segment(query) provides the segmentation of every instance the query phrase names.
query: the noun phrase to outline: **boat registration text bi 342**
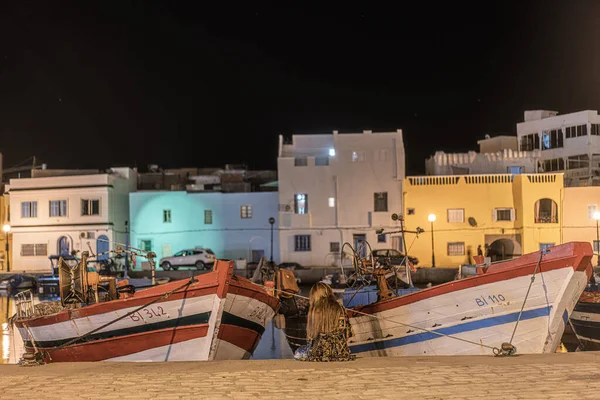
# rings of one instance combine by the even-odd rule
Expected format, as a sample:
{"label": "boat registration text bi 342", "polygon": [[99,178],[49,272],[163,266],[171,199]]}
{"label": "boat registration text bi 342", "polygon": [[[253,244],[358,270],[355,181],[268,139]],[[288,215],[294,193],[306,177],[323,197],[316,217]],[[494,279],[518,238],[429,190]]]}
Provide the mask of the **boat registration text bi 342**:
{"label": "boat registration text bi 342", "polygon": [[164,310],[162,306],[153,306],[151,307],[144,308],[137,312],[129,316],[133,322],[147,322],[151,319],[155,318],[159,318],[164,319],[165,317],[169,319],[169,316]]}

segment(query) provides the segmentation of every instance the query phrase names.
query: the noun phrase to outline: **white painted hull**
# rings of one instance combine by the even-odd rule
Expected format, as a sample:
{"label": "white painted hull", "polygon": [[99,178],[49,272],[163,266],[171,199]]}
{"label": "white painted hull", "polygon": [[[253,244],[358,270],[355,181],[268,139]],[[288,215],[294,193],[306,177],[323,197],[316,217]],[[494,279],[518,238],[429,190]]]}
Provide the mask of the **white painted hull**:
{"label": "white painted hull", "polygon": [[[374,313],[370,316],[355,316],[350,319],[354,333],[349,342],[352,353],[362,356],[471,355],[490,355],[492,350],[481,345],[499,348],[502,344],[510,340],[531,280],[531,274],[472,287],[428,298],[402,306]],[[585,271],[576,271],[570,265],[566,267],[537,274],[512,343],[520,354],[554,352],[560,343],[565,324],[586,284],[588,279]],[[446,334],[454,337],[442,336],[438,334]]]}

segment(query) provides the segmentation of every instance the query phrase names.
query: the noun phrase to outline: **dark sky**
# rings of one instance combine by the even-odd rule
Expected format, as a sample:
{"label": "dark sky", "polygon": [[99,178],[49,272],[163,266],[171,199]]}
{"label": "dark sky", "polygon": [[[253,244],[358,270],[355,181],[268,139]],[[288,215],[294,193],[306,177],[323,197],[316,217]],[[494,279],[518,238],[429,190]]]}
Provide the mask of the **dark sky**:
{"label": "dark sky", "polygon": [[105,168],[115,164],[144,167],[151,162],[165,167],[218,166],[228,163],[245,163],[252,168],[275,168],[278,134],[285,134],[404,129],[408,173],[423,173],[425,157],[437,150],[456,151],[476,149],[475,141],[487,134],[514,133],[525,109],[548,108],[564,113],[600,107],[600,0],[552,1],[443,2],[441,6],[430,2],[392,2],[388,7],[377,1],[347,2],[317,8],[262,5],[258,2],[146,1],[79,1],[75,2],[8,0],[0,2],[0,148],[7,168],[35,154],[54,168]]}

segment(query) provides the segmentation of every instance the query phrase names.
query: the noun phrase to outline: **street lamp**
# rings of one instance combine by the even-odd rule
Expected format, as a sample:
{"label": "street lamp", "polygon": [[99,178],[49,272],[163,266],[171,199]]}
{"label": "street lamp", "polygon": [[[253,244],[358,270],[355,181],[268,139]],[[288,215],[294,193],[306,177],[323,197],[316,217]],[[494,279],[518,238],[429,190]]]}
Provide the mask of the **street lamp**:
{"label": "street lamp", "polygon": [[271,217],[269,218],[269,222],[271,226],[271,239],[270,243],[271,247],[270,254],[270,262],[273,263],[273,227],[275,222],[275,218]]}
{"label": "street lamp", "polygon": [[[594,250],[597,254],[600,253],[600,232],[599,228],[600,212],[596,210],[593,214],[593,219],[596,220],[596,227],[597,239],[594,248]],[[597,265],[600,266],[600,255],[597,255]]]}
{"label": "street lamp", "polygon": [[428,215],[428,220],[431,224],[431,234],[432,254],[432,268],[435,268],[435,263],[434,244],[434,228],[433,224],[436,220],[436,215],[432,213]]}
{"label": "street lamp", "polygon": [[10,263],[9,248],[9,244],[8,235],[12,227],[8,224],[4,224],[2,229],[5,233],[5,239],[6,241],[5,246],[6,262],[7,268],[7,272],[11,271],[10,270]]}

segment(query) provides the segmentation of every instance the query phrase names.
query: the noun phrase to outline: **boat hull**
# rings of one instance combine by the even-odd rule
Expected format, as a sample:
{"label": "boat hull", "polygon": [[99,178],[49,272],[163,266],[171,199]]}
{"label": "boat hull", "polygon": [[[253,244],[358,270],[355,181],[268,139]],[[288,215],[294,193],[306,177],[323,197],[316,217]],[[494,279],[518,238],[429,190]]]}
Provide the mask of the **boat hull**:
{"label": "boat hull", "polygon": [[585,351],[596,351],[600,350],[600,299],[597,292],[586,292],[581,297],[574,310],[570,319],[571,325],[579,343],[579,349]]}
{"label": "boat hull", "polygon": [[[197,361],[219,359],[239,359],[250,358],[266,326],[271,320],[278,306],[279,301],[265,292],[262,288],[244,279],[233,275],[233,262],[218,262],[214,271],[196,277],[197,281],[184,288],[180,288],[186,281],[178,281],[139,291],[132,297],[65,311],[49,316],[17,320],[15,324],[24,340],[27,351],[34,352],[33,339],[47,362],[96,361]],[[96,330],[109,322],[126,315],[122,319],[74,343],[73,339]],[[174,290],[169,296],[164,295]]]}
{"label": "boat hull", "polygon": [[[477,355],[492,354],[492,348],[500,348],[503,342],[509,343],[518,319],[519,324],[512,343],[520,354],[555,352],[569,317],[591,274],[591,246],[587,243],[570,243],[552,248],[549,253],[542,258],[529,294],[527,293],[540,253],[533,253],[511,261],[491,266],[485,274],[437,286],[397,298],[357,308],[350,312],[350,320],[354,333],[349,343],[352,352],[361,356],[448,355]],[[527,300],[521,316],[520,311],[526,296]]]}

